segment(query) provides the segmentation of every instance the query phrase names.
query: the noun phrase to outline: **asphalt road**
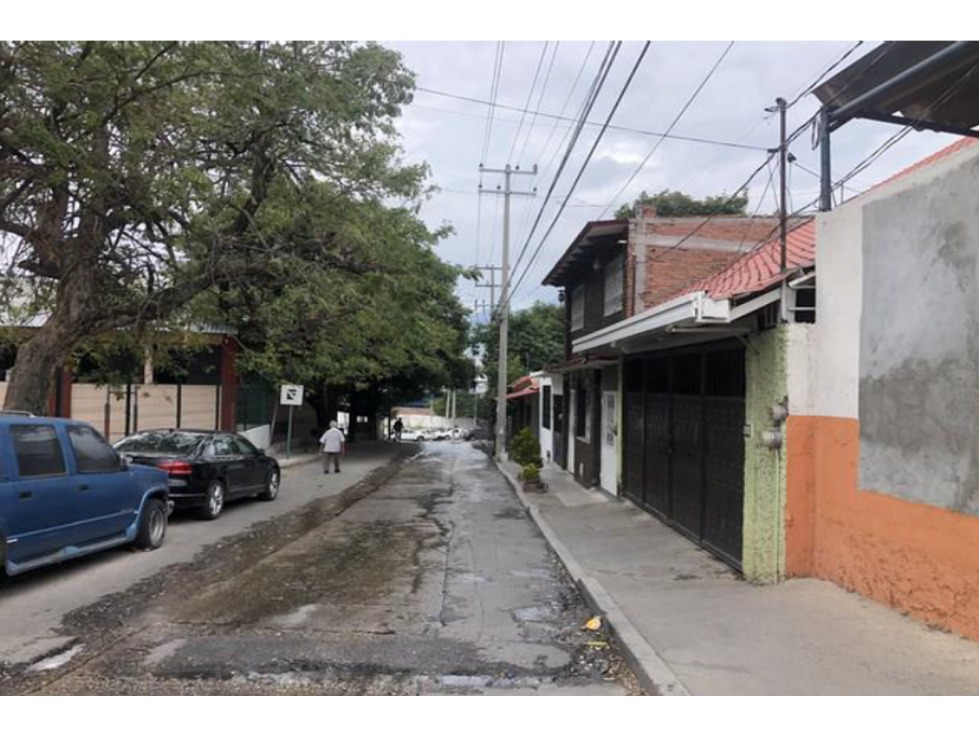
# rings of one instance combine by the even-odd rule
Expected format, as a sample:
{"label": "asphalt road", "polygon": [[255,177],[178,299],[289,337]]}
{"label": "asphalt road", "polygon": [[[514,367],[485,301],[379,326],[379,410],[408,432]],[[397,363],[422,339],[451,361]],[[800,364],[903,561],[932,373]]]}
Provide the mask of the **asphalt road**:
{"label": "asphalt road", "polygon": [[[622,695],[636,690],[634,681],[604,634],[583,630],[589,612],[537,529],[488,458],[468,443],[440,443],[402,448],[402,455],[341,492],[329,492],[316,465],[290,470],[285,479],[293,497],[262,523],[242,515],[238,531],[204,541],[209,524],[188,524],[183,558],[155,559],[153,571],[116,581],[89,603],[75,604],[47,627],[62,643],[31,663],[7,664],[0,692],[59,694],[357,694]],[[19,597],[40,605],[34,595],[67,594],[61,584],[82,583],[85,575],[113,575],[94,561],[74,570],[48,574],[0,596],[0,620],[22,616]],[[185,526],[176,524],[168,546]],[[154,556],[161,552],[135,555],[137,560]]]}
{"label": "asphalt road", "polygon": [[198,553],[267,520],[282,516],[318,498],[336,494],[394,456],[396,447],[383,444],[366,444],[353,447],[346,457],[341,475],[322,475],[315,464],[285,470],[279,499],[271,503],[248,500],[230,504],[220,518],[213,522],[203,522],[179,513],[172,516],[165,545],[158,550],[146,553],[121,548],[9,579],[3,579],[0,585],[0,668],[31,661],[50,651],[62,648],[73,640],[61,630],[64,617],[74,611],[94,603],[108,595],[124,591],[171,565],[192,562]]}

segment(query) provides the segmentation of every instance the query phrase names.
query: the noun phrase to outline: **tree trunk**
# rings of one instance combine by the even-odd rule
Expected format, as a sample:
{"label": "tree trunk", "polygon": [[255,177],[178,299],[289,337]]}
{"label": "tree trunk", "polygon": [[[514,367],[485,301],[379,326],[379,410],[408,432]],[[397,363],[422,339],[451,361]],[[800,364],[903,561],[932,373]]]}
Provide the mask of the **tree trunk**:
{"label": "tree trunk", "polygon": [[37,415],[46,415],[50,392],[54,387],[57,370],[67,361],[72,352],[85,338],[96,335],[92,328],[97,321],[98,315],[97,296],[94,292],[94,272],[89,261],[79,259],[74,262],[69,274],[58,282],[56,306],[46,322],[19,346],[4,400],[4,409],[30,412]]}
{"label": "tree trunk", "polygon": [[45,415],[47,411],[49,396],[54,386],[57,369],[61,366],[63,351],[62,345],[66,337],[59,328],[48,329],[46,325],[19,347],[12,374],[8,373],[8,384],[4,404],[4,410],[26,411],[38,415]]}

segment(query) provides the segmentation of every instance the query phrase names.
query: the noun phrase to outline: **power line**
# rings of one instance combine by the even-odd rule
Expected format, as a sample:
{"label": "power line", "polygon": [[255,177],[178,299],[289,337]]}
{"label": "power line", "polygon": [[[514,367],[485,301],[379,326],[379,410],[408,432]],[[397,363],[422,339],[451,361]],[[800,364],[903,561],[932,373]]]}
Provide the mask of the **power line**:
{"label": "power line", "polygon": [[[564,126],[565,130],[547,163],[541,171],[541,176],[546,179],[558,155],[572,131],[578,127],[582,112],[586,105],[594,86],[593,81],[574,117],[576,124]],[[558,115],[563,116],[568,106],[574,98],[574,94],[584,73],[596,43],[592,41],[579,67],[578,72],[567,95]],[[555,120],[552,125],[544,144],[541,148],[537,157],[542,158],[549,146],[560,123],[559,120]],[[528,199],[519,228],[521,231],[525,230],[530,221],[532,208]],[[608,49],[601,65],[607,59]]]}
{"label": "power line", "polygon": [[560,47],[560,41],[556,41],[543,83],[538,98],[537,105],[531,120],[531,124],[525,137],[524,142],[517,160],[523,159],[537,121],[542,103],[547,89],[558,51]]}
{"label": "power line", "polygon": [[812,91],[831,73],[837,68],[859,48],[863,45],[864,41],[859,41],[851,47],[838,59],[826,69],[809,85],[790,102],[786,106],[787,109],[791,108]]}
{"label": "power line", "polygon": [[515,137],[506,161],[508,165],[512,162],[512,158],[518,144],[528,109],[532,99],[543,64],[550,43],[545,41],[543,48],[540,55],[524,108]]}
{"label": "power line", "polygon": [[[963,86],[969,81],[972,76],[979,68],[978,62],[955,81],[915,119],[909,119],[907,125],[893,135],[870,154],[858,163],[846,174],[831,185],[833,189],[839,188],[878,160],[883,154],[911,132],[914,128],[915,123],[927,117],[933,109],[940,107]],[[777,225],[751,248],[746,254],[747,256],[771,240],[781,225]],[[788,215],[790,218],[799,216],[819,203],[821,198],[817,197]],[[694,233],[692,233],[669,249],[673,250]],[[793,231],[807,222],[804,222],[791,230]],[[646,262],[651,262],[661,258],[658,257]]]}
{"label": "power line", "polygon": [[484,137],[481,158],[481,162],[487,158],[489,143],[492,135],[493,117],[497,106],[496,101],[499,89],[500,75],[501,77],[505,48],[505,42],[498,42],[491,85],[491,104],[487,112],[487,121],[484,133]]}
{"label": "power line", "polygon": [[[769,175],[768,179],[753,213],[750,217],[750,221],[754,221],[757,217],[768,193],[772,186],[774,179],[774,170],[769,162],[767,165]],[[738,247],[738,253],[740,254],[747,238],[748,230],[746,228]]]}
{"label": "power line", "polygon": [[661,259],[669,253],[679,248],[686,242],[693,237],[737,198],[745,191],[750,184],[761,171],[767,168],[778,152],[770,152],[765,160],[751,173],[746,181],[739,186],[729,198],[720,204],[699,224],[689,233],[651,260],[646,260],[647,263],[657,261]]}
{"label": "power line", "polygon": [[[723,203],[716,208],[691,232],[672,245],[654,259],[646,262],[653,262],[660,259],[664,256],[681,246],[710,222],[715,217],[719,214],[750,185],[751,181],[771,162],[778,153],[778,149],[774,149],[769,151],[765,160],[759,167],[755,169],[744,183]],[[786,148],[800,136],[815,120],[819,113],[817,112],[800,125],[787,137],[785,142]],[[869,67],[852,80],[838,92],[834,95],[834,99],[847,88],[857,81],[862,75],[869,71]],[[845,178],[836,184],[833,187],[840,185],[859,173],[861,171],[855,170]],[[941,103],[941,99],[932,105]],[[873,62],[875,63],[879,61],[880,57]],[[907,129],[900,131],[905,134]],[[892,137],[897,138],[900,133]],[[969,72],[970,76],[975,69]],[[865,164],[860,170],[866,168]],[[927,114],[931,107],[924,113]],[[884,145],[889,145],[886,141]],[[960,78],[959,83],[963,82]]]}
{"label": "power line", "polygon": [[580,111],[578,122],[565,149],[565,153],[553,178],[529,233],[527,235],[513,269],[515,273],[526,253],[533,235],[541,221],[546,207],[550,199],[584,127],[586,121],[606,79],[620,47],[621,43],[610,42],[594,79],[589,89]]}
{"label": "power line", "polygon": [[[725,147],[756,151],[763,151],[767,148],[734,142],[711,139],[701,137],[674,135],[667,135],[663,133],[619,125],[610,125],[608,129],[623,132],[652,137],[662,137],[682,141]],[[427,87],[415,87],[415,91],[482,105],[490,106],[500,110],[519,112],[524,112],[525,108],[518,107],[487,100],[437,90]],[[577,122],[573,118],[551,113],[539,112],[538,115],[545,118],[568,122]],[[588,121],[587,125],[598,126],[602,123]]]}
{"label": "power line", "polygon": [[599,219],[603,218],[608,211],[638,175],[681,119],[699,95],[733,47],[735,42],[731,41],[724,50],[670,124],[665,134],[656,143],[601,213]]}
{"label": "power line", "polygon": [[[491,75],[490,96],[495,101],[498,90],[499,78],[502,65],[503,44],[497,41],[493,70]],[[481,156],[481,160],[486,158],[491,134],[493,117],[495,113],[495,108],[489,107],[487,112]],[[474,264],[478,264],[481,246],[482,218],[481,196],[477,203],[476,248]]]}
{"label": "power line", "polygon": [[909,119],[904,127],[885,142],[846,175],[834,184],[834,188],[843,185],[867,168],[889,149],[912,131],[915,124],[927,118],[933,110],[942,106],[969,81],[979,68],[979,63],[977,63],[950,85],[942,95],[928,106],[916,119]]}
{"label": "power line", "polygon": [[[564,114],[574,95],[574,93],[587,66],[588,61],[597,42],[592,41],[580,66],[571,88],[560,111],[556,117],[548,136],[537,157],[542,158],[549,145],[558,126],[560,119]],[[542,175],[546,175],[550,168],[557,153],[567,135],[567,131],[559,144]],[[575,127],[575,125],[567,125],[565,130],[569,131]]]}
{"label": "power line", "polygon": [[[574,192],[612,120],[628,90],[651,44],[647,41],[640,52],[601,129],[595,139],[568,192],[568,198]],[[511,300],[513,295],[519,288],[541,250],[548,237],[555,227],[561,216],[567,204],[567,198],[562,201],[560,208],[544,234],[516,284],[508,296]]]}
{"label": "power line", "polygon": [[[850,56],[860,46],[860,42],[846,52],[826,69],[818,75],[814,81],[804,87],[804,91],[795,97],[789,107],[795,104],[810,92],[844,60]],[[878,57],[874,59],[868,67],[838,91],[829,102],[834,100],[860,78],[877,64],[890,51],[889,47]],[[723,153],[692,177],[687,179],[683,186],[687,187],[695,180],[710,170],[727,155]],[[770,120],[775,115],[772,113],[761,118],[753,124],[746,134],[739,138],[739,142],[747,140],[759,125]],[[803,123],[797,129],[790,137],[789,142],[794,141],[803,130],[815,121],[818,111]]]}

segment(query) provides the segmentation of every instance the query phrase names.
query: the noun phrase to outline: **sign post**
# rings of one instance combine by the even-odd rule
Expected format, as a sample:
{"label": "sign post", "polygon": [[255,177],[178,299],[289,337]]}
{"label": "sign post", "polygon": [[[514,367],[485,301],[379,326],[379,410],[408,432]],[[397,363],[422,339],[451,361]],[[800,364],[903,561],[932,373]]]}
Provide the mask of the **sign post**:
{"label": "sign post", "polygon": [[303,401],[303,393],[304,389],[302,385],[282,385],[280,393],[280,404],[289,406],[287,433],[286,458],[291,458],[291,447],[292,427],[293,407],[298,405],[301,406]]}

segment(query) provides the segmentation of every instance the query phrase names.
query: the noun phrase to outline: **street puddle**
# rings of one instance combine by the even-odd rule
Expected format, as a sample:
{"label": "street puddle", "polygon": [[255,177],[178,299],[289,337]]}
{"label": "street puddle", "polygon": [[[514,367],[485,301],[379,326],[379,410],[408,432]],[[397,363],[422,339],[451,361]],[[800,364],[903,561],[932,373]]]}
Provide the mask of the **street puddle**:
{"label": "street puddle", "polygon": [[78,644],[58,654],[44,658],[30,665],[27,670],[30,673],[37,673],[50,671],[61,667],[69,662],[75,657],[84,649],[84,645]]}

